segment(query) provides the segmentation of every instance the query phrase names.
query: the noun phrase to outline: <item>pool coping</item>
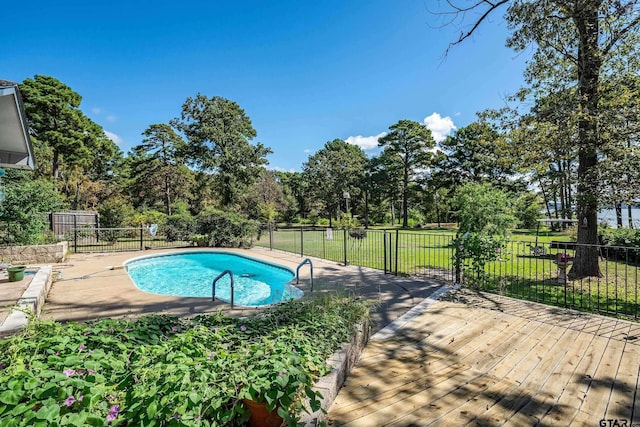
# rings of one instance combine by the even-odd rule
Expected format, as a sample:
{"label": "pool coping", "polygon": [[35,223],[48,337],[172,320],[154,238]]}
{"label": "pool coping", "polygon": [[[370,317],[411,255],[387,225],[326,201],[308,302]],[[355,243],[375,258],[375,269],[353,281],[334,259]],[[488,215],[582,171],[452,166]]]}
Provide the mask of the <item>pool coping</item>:
{"label": "pool coping", "polygon": [[0,339],[14,334],[24,328],[28,323],[30,318],[34,316],[38,318],[45,302],[46,297],[52,285],[52,265],[41,266],[35,274],[27,288],[17,302],[11,309],[10,313],[0,326]]}

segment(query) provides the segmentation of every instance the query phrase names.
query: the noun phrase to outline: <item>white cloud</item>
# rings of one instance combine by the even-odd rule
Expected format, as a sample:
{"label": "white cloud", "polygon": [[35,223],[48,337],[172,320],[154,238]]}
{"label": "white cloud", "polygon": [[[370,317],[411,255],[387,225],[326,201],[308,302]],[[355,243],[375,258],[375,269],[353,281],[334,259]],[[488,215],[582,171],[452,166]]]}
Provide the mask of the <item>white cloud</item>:
{"label": "white cloud", "polygon": [[312,151],[309,149],[304,149],[303,152],[305,153],[309,153]]}
{"label": "white cloud", "polygon": [[112,123],[117,121],[117,117],[114,115],[110,114],[105,117],[105,120]]}
{"label": "white cloud", "polygon": [[269,170],[279,172],[296,172],[296,170],[292,168],[287,169],[282,167],[277,166],[273,166],[268,168]]}
{"label": "white cloud", "polygon": [[92,113],[98,115],[102,113],[103,111],[104,110],[98,107],[95,107],[91,109]]}
{"label": "white cloud", "polygon": [[370,150],[378,147],[378,139],[383,137],[387,135],[387,132],[383,132],[379,134],[374,136],[360,136],[362,135],[348,137],[345,141],[350,144],[358,146],[364,150]]}
{"label": "white cloud", "polygon": [[108,139],[112,140],[116,145],[121,146],[124,142],[124,141],[121,137],[116,134],[105,130],[104,132]]}
{"label": "white cloud", "polygon": [[439,143],[445,139],[447,135],[449,135],[451,131],[457,129],[450,117],[441,117],[439,113],[435,112],[430,115],[424,118],[424,123],[427,128],[431,130],[434,140]]}

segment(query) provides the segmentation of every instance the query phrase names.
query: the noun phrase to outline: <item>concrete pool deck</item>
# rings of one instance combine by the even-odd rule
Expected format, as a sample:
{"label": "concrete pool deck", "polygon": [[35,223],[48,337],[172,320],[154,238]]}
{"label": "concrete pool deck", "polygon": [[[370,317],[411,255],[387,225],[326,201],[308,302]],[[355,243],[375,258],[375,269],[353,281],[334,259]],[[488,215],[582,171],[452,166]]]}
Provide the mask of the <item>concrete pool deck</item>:
{"label": "concrete pool deck", "polygon": [[[53,283],[41,316],[45,319],[60,321],[80,321],[106,317],[134,317],[150,313],[161,313],[182,316],[187,316],[224,310],[227,314],[242,316],[255,312],[255,308],[237,307],[230,309],[229,303],[220,300],[213,302],[207,298],[193,298],[162,296],[143,292],[135,286],[122,266],[125,261],[140,256],[182,251],[198,251],[198,247],[185,249],[101,254],[71,254],[65,263],[53,266],[53,272],[61,277]],[[329,261],[312,258],[314,273],[314,292],[340,292],[351,295],[357,295],[376,302],[372,317],[374,330],[379,330],[406,312],[443,285],[445,281],[429,280],[413,277],[398,277],[376,270],[355,266],[345,266]],[[304,258],[294,254],[260,248],[246,249],[215,249],[235,253],[279,264],[295,270]],[[307,294],[310,290],[309,267],[304,265],[300,271],[300,288]]]}

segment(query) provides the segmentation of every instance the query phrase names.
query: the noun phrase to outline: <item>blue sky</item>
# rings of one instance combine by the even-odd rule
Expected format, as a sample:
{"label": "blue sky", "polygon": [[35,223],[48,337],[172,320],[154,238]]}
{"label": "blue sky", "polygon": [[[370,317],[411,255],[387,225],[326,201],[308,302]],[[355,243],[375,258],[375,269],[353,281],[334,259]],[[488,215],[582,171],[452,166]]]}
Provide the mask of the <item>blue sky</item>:
{"label": "blue sky", "polygon": [[438,0],[326,0],[321,2],[291,1],[132,1],[88,2],[35,0],[2,12],[0,78],[20,82],[37,74],[54,76],[84,97],[80,108],[104,128],[125,153],[141,142],[141,134],[150,124],[165,123],[178,116],[185,98],[201,93],[207,96],[221,96],[239,103],[251,119],[260,141],[274,151],[269,157],[270,169],[300,170],[303,162],[328,141],[338,137],[365,147],[368,154],[375,154],[374,139],[402,118],[428,123],[438,140],[455,126],[459,128],[476,120],[476,111],[503,106],[505,97],[520,87],[527,54],[517,54],[504,46],[507,26],[496,18],[473,38],[443,55],[459,30],[456,26],[441,27],[441,20],[428,10],[437,7]]}

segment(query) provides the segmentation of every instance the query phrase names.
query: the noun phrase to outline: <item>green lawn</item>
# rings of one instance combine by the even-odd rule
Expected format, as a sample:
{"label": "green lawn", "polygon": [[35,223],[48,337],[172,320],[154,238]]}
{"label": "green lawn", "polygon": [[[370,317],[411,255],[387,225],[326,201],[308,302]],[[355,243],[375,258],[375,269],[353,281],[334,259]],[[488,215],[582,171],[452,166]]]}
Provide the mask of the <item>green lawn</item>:
{"label": "green lawn", "polygon": [[[565,252],[573,257],[574,250],[551,248],[550,241],[571,241],[567,234],[542,231],[536,236],[535,230],[515,230],[500,259],[485,266],[485,276],[479,283],[467,274],[464,282],[492,292],[588,311],[593,311],[608,314],[621,314],[634,318],[639,314],[638,295],[638,266],[610,259],[600,259],[603,278],[588,278],[576,281],[558,281],[558,267],[555,262],[556,254]],[[302,231],[298,228],[274,230],[270,240],[269,231],[263,233],[257,245],[299,254],[303,256],[311,256],[338,262],[364,266],[405,275],[446,276],[454,280],[453,248],[452,241],[455,236],[455,230],[389,230],[371,229],[366,231],[366,237],[360,239],[352,237],[346,231],[334,229],[330,237],[324,229]],[[532,248],[536,245],[541,248],[536,254]]]}

